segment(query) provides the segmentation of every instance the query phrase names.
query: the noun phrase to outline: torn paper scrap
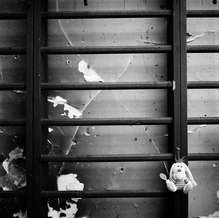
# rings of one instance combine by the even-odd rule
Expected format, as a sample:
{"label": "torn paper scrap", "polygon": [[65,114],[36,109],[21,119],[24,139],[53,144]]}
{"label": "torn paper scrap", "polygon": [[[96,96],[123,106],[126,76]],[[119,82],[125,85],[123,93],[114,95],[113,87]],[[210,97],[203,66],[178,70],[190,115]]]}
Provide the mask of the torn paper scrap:
{"label": "torn paper scrap", "polygon": [[95,70],[90,67],[88,63],[83,60],[81,60],[78,65],[78,71],[82,73],[84,77],[85,80],[89,82],[104,82],[104,80],[97,74]]}

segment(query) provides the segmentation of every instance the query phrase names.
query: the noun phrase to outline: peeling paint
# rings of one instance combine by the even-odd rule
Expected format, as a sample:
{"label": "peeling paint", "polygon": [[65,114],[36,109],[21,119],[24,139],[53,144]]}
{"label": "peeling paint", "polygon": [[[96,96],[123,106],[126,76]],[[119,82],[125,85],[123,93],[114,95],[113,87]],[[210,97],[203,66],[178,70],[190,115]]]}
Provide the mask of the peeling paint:
{"label": "peeling paint", "polygon": [[20,212],[15,213],[14,212],[13,217],[20,218],[27,218],[27,212],[24,212],[24,214],[21,210]]}
{"label": "peeling paint", "polygon": [[199,216],[199,218],[219,218],[219,211],[215,211],[214,213],[207,216]]}
{"label": "peeling paint", "polygon": [[135,40],[138,41],[136,42],[143,43],[149,45],[165,45],[166,43],[159,42],[146,40],[142,39]]}
{"label": "peeling paint", "polygon": [[18,90],[14,90],[13,92],[17,94],[24,94],[25,92],[26,91]]}
{"label": "peeling paint", "polygon": [[197,39],[202,37],[206,34],[204,33],[196,35],[193,35],[189,33],[187,33],[187,41],[186,39],[187,43],[189,43],[196,40]]}
{"label": "peeling paint", "polygon": [[73,146],[77,145],[77,144],[76,140],[72,140],[71,146]]}
{"label": "peeling paint", "polygon": [[48,203],[48,217],[55,218],[59,218],[63,217],[61,214],[66,214],[63,216],[66,218],[74,218],[78,210],[77,205],[78,204],[74,203],[66,202],[66,204],[70,207],[66,209],[60,209],[59,211],[55,210],[51,207],[50,207]]}
{"label": "peeling paint", "polygon": [[192,42],[198,39],[207,35],[208,34],[216,33],[218,31],[219,31],[219,30],[210,30],[205,32],[204,32],[200,34],[194,35],[190,33],[187,33],[187,41],[186,39],[187,43],[188,43]]}
{"label": "peeling paint", "polygon": [[26,177],[25,162],[25,158],[23,155],[23,149],[17,147],[9,153],[9,158],[5,159],[2,164],[2,166],[6,172],[6,174],[5,175],[0,177],[0,185],[2,188],[2,189],[6,191],[15,190],[26,186]]}
{"label": "peeling paint", "polygon": [[77,178],[77,174],[68,174],[66,175],[62,175],[57,178],[57,182],[58,190],[61,191],[65,191],[69,190],[76,191],[83,191],[84,187],[84,184],[79,182],[79,180]]}
{"label": "peeling paint", "polygon": [[[195,133],[202,128],[207,127],[207,125],[200,125],[197,127],[192,129],[188,129],[188,133],[190,134],[194,134]],[[190,128],[191,128],[191,127],[190,126]]]}
{"label": "peeling paint", "polygon": [[67,104],[64,104],[64,113],[60,115],[67,116],[72,119],[74,118],[78,118],[83,115],[82,114],[78,109],[77,109]]}
{"label": "peeling paint", "polygon": [[87,62],[83,60],[81,60],[78,64],[78,71],[82,73],[84,77],[84,79],[88,82],[104,82],[104,80],[97,74],[95,70],[91,68]]}
{"label": "peeling paint", "polygon": [[217,197],[219,202],[219,189],[217,192]]}
{"label": "peeling paint", "polygon": [[48,128],[48,132],[50,133],[54,131],[52,128]]}
{"label": "peeling paint", "polygon": [[[57,183],[58,191],[83,191],[84,189],[84,184],[80,182],[77,178],[77,174],[68,174],[66,175],[62,175],[57,178]],[[77,206],[77,202],[81,199],[79,198],[71,198],[71,202],[67,200],[65,205],[69,206],[65,209],[60,208],[60,210],[57,210],[53,209],[48,203],[48,217],[57,218],[63,217],[68,218],[74,218],[78,210]]]}
{"label": "peeling paint", "polygon": [[55,107],[60,104],[63,105],[67,103],[67,100],[59,96],[55,96],[57,97],[48,97],[48,101],[54,104],[52,105]]}
{"label": "peeling paint", "polygon": [[53,107],[56,107],[58,105],[62,105],[64,106],[64,110],[63,114],[60,115],[67,116],[72,119],[75,118],[80,118],[78,117],[82,116],[82,112],[74,107],[68,104],[67,105],[67,100],[59,96],[55,96],[57,97],[48,97],[48,102],[49,102],[53,103]]}
{"label": "peeling paint", "polygon": [[212,167],[216,168],[214,167],[217,167],[217,163],[213,163],[212,166]]}
{"label": "peeling paint", "polygon": [[84,135],[87,136],[91,136],[91,134],[90,133],[86,131],[85,133],[84,131]]}

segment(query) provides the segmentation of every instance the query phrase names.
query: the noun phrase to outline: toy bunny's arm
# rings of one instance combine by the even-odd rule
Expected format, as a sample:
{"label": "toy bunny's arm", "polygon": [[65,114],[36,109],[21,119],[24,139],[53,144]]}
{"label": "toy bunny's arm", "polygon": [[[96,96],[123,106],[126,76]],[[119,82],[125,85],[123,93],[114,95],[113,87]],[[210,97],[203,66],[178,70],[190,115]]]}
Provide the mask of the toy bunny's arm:
{"label": "toy bunny's arm", "polygon": [[177,190],[177,188],[173,181],[172,181],[168,179],[167,181],[166,179],[166,184],[169,191],[174,192],[178,191]]}
{"label": "toy bunny's arm", "polygon": [[167,177],[165,174],[161,173],[160,176],[160,178],[166,182],[166,185],[169,191],[174,192],[178,189],[177,188],[173,181],[172,182],[169,178],[168,180]]}

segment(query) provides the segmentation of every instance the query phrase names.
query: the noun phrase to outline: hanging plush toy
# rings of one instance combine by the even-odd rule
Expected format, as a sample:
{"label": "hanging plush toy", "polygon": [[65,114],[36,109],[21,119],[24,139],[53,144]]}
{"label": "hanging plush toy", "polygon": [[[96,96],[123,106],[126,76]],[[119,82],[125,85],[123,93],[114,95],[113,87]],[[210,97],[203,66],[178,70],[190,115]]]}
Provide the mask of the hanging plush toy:
{"label": "hanging plush toy", "polygon": [[186,164],[182,162],[177,162],[172,165],[170,171],[169,179],[168,180],[165,174],[160,174],[160,178],[166,181],[166,183],[168,190],[172,192],[176,192],[178,190],[184,190],[182,191],[186,194],[194,188],[197,184],[194,179],[191,173],[191,172]]}
{"label": "hanging plush toy", "polygon": [[160,176],[161,179],[165,180],[168,190],[172,192],[176,192],[177,190],[181,190],[186,194],[194,188],[197,184],[194,179],[190,170],[187,165],[183,162],[183,157],[181,160],[180,155],[180,148],[177,147],[176,156],[175,161],[176,159],[176,163],[174,163],[171,167],[169,175],[169,179],[167,179],[167,177],[165,174],[161,173]]}

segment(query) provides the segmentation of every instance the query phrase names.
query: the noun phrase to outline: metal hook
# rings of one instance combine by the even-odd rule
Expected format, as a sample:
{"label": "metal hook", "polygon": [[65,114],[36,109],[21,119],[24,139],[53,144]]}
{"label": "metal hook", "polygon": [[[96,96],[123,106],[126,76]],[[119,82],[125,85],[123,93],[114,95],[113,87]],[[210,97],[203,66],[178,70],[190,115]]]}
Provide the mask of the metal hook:
{"label": "metal hook", "polygon": [[86,0],[84,0],[84,6],[88,6],[88,1]]}
{"label": "metal hook", "polygon": [[180,160],[180,147],[176,147],[175,160],[176,162],[180,162],[181,158]]}
{"label": "metal hook", "polygon": [[181,151],[180,147],[177,146],[176,149],[175,158],[175,162],[186,162],[187,160],[187,156],[183,156],[181,159],[180,155],[181,157],[180,153],[180,149]]}

